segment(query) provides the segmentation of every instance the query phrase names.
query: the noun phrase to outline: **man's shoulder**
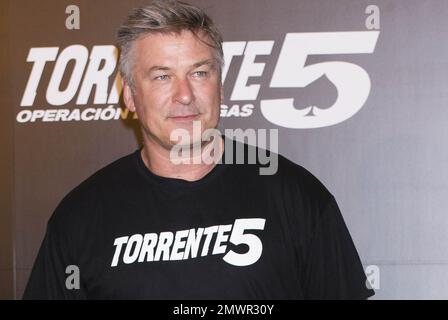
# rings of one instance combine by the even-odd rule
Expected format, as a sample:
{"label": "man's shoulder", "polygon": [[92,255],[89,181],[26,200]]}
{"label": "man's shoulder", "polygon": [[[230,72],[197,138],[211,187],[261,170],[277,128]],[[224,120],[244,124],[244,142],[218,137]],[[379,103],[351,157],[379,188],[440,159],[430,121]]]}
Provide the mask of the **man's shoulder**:
{"label": "man's shoulder", "polygon": [[[293,161],[281,154],[262,147],[249,145],[241,142],[235,142],[235,146],[239,144],[243,144],[246,152],[250,153],[250,149],[256,157],[255,166],[245,166],[252,176],[261,181],[265,181],[269,188],[279,187],[286,191],[290,190],[297,193],[306,198],[315,200],[321,203],[326,203],[334,197],[329,190],[319,178],[309,170],[300,164]],[[245,160],[250,164],[249,157],[245,156]],[[267,158],[271,162],[267,164]],[[272,167],[268,170],[265,170],[269,167]]]}
{"label": "man's shoulder", "polygon": [[58,205],[51,220],[55,220],[55,216],[60,216],[63,211],[65,215],[75,214],[79,214],[91,212],[97,208],[100,204],[101,199],[108,195],[112,196],[120,190],[116,189],[124,184],[129,180],[132,179],[131,175],[135,166],[134,161],[137,150],[118,159],[113,161],[95,172],[72,189],[64,196]]}
{"label": "man's shoulder", "polygon": [[69,193],[74,194],[83,193],[87,191],[91,192],[99,188],[112,186],[116,183],[127,179],[129,175],[135,168],[135,164],[134,160],[138,151],[133,152],[113,161],[95,172],[82,182]]}
{"label": "man's shoulder", "polygon": [[302,185],[313,190],[319,190],[329,192],[326,187],[319,178],[309,170],[300,164],[294,162],[285,156],[283,155],[279,155],[279,161],[278,172],[279,176],[288,181],[292,183],[297,183]]}
{"label": "man's shoulder", "polygon": [[334,197],[329,190],[319,178],[305,167],[293,161],[282,155],[279,155],[278,176],[284,184],[297,189],[301,194],[314,199],[322,204],[326,203]]}

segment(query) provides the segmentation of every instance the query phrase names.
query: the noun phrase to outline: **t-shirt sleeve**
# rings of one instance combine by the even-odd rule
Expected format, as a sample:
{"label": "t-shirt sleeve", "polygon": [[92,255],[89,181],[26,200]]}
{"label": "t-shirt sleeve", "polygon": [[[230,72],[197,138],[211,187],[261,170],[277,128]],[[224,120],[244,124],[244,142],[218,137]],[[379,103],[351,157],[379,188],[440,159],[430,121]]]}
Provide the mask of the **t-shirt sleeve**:
{"label": "t-shirt sleeve", "polygon": [[24,293],[23,299],[43,300],[44,299],[85,299],[85,291],[83,290],[80,278],[80,269],[73,259],[67,236],[64,232],[64,229],[59,228],[57,223],[54,225],[51,220],[48,224],[45,236],[40,248]]}
{"label": "t-shirt sleeve", "polygon": [[366,277],[358,254],[335,199],[332,197],[319,217],[311,242],[306,263],[304,282],[305,299],[366,299],[374,294],[374,291],[366,287]]}

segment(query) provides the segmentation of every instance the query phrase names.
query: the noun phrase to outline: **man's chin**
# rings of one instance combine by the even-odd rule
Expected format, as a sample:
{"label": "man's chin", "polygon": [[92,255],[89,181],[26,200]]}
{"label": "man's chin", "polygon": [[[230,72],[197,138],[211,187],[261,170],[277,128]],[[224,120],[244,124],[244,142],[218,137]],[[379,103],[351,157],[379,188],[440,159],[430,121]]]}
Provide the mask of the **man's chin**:
{"label": "man's chin", "polygon": [[171,126],[170,135],[170,139],[176,144],[191,144],[198,143],[202,139],[203,133],[206,129],[200,121],[191,121],[187,122],[178,122]]}
{"label": "man's chin", "polygon": [[170,141],[169,143],[170,149],[176,146],[176,147],[181,148],[192,148],[196,146],[200,146],[208,143],[208,141],[204,141],[201,139],[194,139],[192,140],[188,140]]}

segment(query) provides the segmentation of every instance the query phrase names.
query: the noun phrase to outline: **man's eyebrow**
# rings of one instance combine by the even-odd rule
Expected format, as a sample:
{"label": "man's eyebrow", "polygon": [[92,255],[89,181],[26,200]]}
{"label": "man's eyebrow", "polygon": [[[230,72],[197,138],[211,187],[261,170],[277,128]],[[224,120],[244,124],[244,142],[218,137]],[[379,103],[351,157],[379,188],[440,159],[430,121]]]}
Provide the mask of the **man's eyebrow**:
{"label": "man's eyebrow", "polygon": [[204,65],[209,65],[213,67],[217,64],[217,63],[216,59],[205,59],[207,60],[203,60],[198,62],[193,65],[194,68],[197,68]]}
{"label": "man's eyebrow", "polygon": [[160,70],[165,71],[170,70],[170,68],[165,66],[159,66],[155,65],[157,66],[151,66],[153,67],[149,68],[147,72],[150,73],[154,71],[158,71]]}
{"label": "man's eyebrow", "polygon": [[[206,59],[193,64],[193,68],[197,68],[204,65],[209,65],[213,67],[216,66],[217,62],[216,59]],[[156,65],[148,69],[147,73],[150,73],[154,71],[166,71],[171,70],[171,68],[166,66],[162,66]]]}

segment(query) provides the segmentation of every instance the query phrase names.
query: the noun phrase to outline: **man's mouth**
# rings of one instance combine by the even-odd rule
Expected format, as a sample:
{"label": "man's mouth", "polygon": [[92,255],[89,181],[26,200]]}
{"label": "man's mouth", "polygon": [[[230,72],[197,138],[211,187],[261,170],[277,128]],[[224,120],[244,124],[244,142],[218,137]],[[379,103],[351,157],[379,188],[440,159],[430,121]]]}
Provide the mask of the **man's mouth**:
{"label": "man's mouth", "polygon": [[176,122],[189,122],[195,120],[197,120],[199,118],[200,114],[191,114],[193,115],[179,116],[172,116],[168,118]]}

